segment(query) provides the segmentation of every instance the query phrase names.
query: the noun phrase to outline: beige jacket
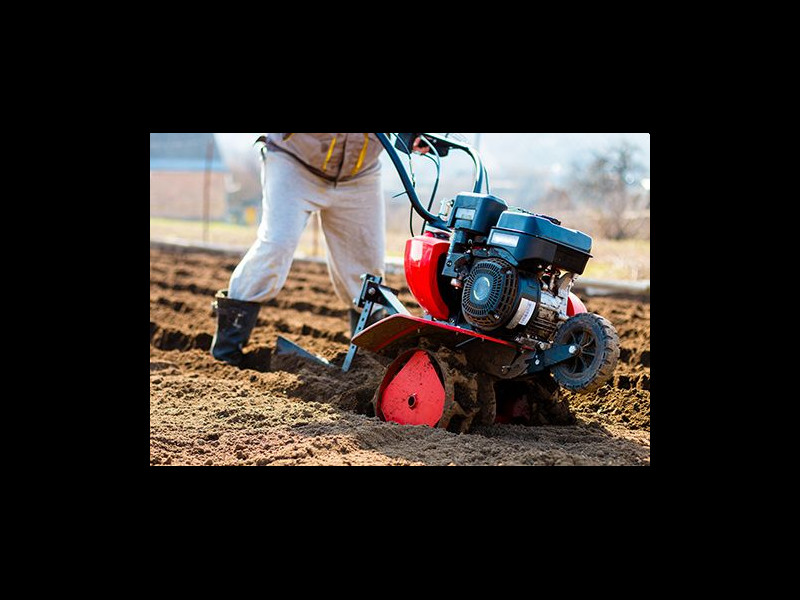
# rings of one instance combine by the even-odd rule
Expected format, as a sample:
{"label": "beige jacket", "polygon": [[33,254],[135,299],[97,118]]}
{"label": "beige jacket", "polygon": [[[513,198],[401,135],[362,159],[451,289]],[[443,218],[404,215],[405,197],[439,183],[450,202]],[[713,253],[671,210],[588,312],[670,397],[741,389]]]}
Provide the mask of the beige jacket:
{"label": "beige jacket", "polygon": [[346,181],[355,179],[373,169],[379,161],[383,147],[375,135],[370,133],[268,133],[267,144],[271,150],[286,152],[299,160],[315,174],[333,181]]}

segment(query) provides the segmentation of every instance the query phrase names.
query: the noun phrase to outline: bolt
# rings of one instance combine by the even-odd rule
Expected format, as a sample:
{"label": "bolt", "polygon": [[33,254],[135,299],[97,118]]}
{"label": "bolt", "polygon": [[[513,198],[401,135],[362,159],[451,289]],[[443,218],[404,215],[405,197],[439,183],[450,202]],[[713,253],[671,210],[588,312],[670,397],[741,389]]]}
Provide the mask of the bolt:
{"label": "bolt", "polygon": [[368,291],[368,295],[370,296],[374,296],[376,293],[375,289],[374,288],[370,288]]}
{"label": "bolt", "polygon": [[540,360],[538,359],[536,359],[535,364],[535,365],[539,366],[537,365],[540,365]]}
{"label": "bolt", "polygon": [[575,354],[576,354],[578,350],[577,346],[573,345],[569,347],[569,353],[574,355]]}

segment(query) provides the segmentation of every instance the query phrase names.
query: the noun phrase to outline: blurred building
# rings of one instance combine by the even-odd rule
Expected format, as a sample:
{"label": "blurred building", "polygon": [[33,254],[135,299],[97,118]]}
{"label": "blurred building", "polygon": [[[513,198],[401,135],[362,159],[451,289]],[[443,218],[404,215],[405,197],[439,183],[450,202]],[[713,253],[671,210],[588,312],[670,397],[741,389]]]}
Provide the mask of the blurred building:
{"label": "blurred building", "polygon": [[223,220],[228,214],[228,201],[229,171],[222,159],[213,133],[150,133],[150,217],[200,219],[204,218],[204,208],[207,180],[208,175],[209,218],[213,220]]}

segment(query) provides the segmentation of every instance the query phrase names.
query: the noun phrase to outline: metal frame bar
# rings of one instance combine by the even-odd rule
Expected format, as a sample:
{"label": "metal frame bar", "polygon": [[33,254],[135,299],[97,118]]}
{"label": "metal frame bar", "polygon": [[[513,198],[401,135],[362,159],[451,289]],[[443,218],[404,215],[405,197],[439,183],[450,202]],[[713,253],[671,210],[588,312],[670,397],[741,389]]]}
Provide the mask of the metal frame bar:
{"label": "metal frame bar", "polygon": [[533,375],[545,371],[551,367],[566,361],[574,357],[578,349],[576,345],[569,345],[563,344],[554,346],[544,351],[536,351],[533,357],[528,360],[528,367],[525,372],[525,375]]}
{"label": "metal frame bar", "polygon": [[[377,306],[383,306],[390,316],[396,314],[410,315],[410,313],[403,305],[397,297],[397,291],[382,285],[382,277],[367,274],[362,276],[363,283],[361,293],[356,303],[358,307],[363,309],[353,336],[353,338],[365,329],[369,318]],[[342,368],[342,372],[348,372],[358,351],[358,347],[352,342]]]}

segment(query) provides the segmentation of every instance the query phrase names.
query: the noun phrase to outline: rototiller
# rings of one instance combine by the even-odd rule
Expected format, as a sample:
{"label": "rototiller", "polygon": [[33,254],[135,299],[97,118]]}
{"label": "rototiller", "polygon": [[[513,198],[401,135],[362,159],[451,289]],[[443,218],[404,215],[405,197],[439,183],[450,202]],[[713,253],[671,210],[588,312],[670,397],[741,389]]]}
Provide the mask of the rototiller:
{"label": "rototiller", "polygon": [[[367,410],[383,420],[405,425],[425,425],[465,433],[475,424],[510,423],[564,423],[573,418],[560,390],[586,394],[600,388],[612,377],[619,357],[619,338],[611,322],[589,311],[571,289],[591,257],[592,239],[584,233],[564,227],[558,219],[511,207],[490,193],[487,172],[476,149],[454,134],[377,134],[400,176],[413,210],[424,220],[423,231],[406,242],[404,266],[408,287],[425,314],[414,317],[398,299],[397,292],[383,285],[380,276],[366,274],[357,306],[363,309],[342,369],[349,372],[359,348],[393,359]],[[473,191],[442,201],[439,215],[431,212],[439,184],[440,160],[454,150],[464,151],[474,160],[475,172]],[[437,179],[427,208],[422,204],[398,150],[412,158],[410,149],[418,136],[431,150],[425,156],[436,163]],[[313,355],[280,336],[275,352],[299,356],[331,366],[329,362]],[[371,326],[380,310],[390,315]]]}
{"label": "rototiller", "polygon": [[[568,411],[560,396],[561,388],[579,393],[596,391],[612,377],[619,357],[619,338],[610,321],[592,312],[571,292],[577,276],[582,274],[591,256],[592,239],[585,234],[562,226],[558,219],[507,206],[506,202],[490,194],[487,173],[476,149],[453,134],[377,134],[398,172],[414,211],[426,222],[422,232],[406,242],[405,273],[409,289],[425,313],[413,317],[397,298],[397,292],[384,286],[379,276],[366,274],[358,305],[363,311],[342,369],[348,372],[359,348],[394,359],[372,401],[373,412],[381,419],[405,425],[426,425],[463,433],[475,424],[560,422]],[[442,202],[439,215],[431,212],[439,178],[427,208],[422,204],[398,150],[411,157],[410,147],[417,136],[431,148],[426,156],[436,163],[454,149],[468,153],[475,165],[474,189]],[[369,316],[381,307],[391,316],[367,327]]]}

